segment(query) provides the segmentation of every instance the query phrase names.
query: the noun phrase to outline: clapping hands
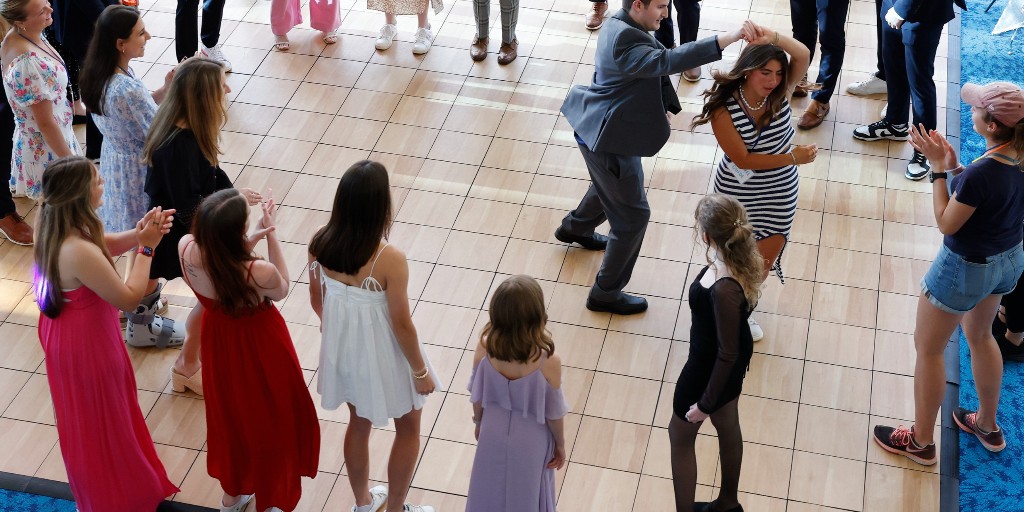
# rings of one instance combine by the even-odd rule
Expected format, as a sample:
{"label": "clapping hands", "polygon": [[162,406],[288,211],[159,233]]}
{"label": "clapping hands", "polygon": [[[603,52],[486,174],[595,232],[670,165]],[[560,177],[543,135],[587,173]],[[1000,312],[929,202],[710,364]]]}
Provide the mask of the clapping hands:
{"label": "clapping hands", "polygon": [[[268,190],[267,200],[259,202],[262,211],[262,215],[255,231],[248,236],[248,242],[250,249],[256,245],[261,240],[276,231],[276,203],[272,195],[272,190]],[[262,196],[248,189],[242,189],[238,191],[245,197],[248,194],[254,194],[262,200]]]}
{"label": "clapping hands", "polygon": [[159,206],[152,209],[141,219],[137,222],[136,231],[137,245],[144,247],[154,247],[158,245],[163,236],[169,232],[173,223],[173,214],[177,211],[173,209],[164,210]]}

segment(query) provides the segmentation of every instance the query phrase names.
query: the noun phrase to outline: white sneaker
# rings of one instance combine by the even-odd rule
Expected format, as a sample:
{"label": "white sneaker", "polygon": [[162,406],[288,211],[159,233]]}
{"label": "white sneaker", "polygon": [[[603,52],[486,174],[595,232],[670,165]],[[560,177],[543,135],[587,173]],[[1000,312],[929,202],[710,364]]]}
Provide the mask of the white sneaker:
{"label": "white sneaker", "polygon": [[384,24],[381,28],[375,43],[375,48],[382,51],[390,48],[397,33],[397,27],[393,24]]}
{"label": "white sneaker", "polygon": [[377,485],[370,489],[369,491],[371,495],[371,503],[363,506],[353,506],[351,510],[354,512],[377,512],[386,504],[388,493],[388,488],[382,485]]}
{"label": "white sneaker", "polygon": [[222,64],[227,72],[232,72],[232,66],[230,62],[223,53],[221,44],[218,44],[211,48],[209,48],[201,43],[199,52],[200,56],[214,60]]}
{"label": "white sneaker", "polygon": [[403,509],[404,512],[435,512],[435,508],[431,506],[422,505],[414,505],[406,503]]}
{"label": "white sneaker", "polygon": [[887,92],[886,82],[872,74],[868,79],[850,84],[848,86],[846,90],[850,95],[862,96],[880,94],[886,94]]}
{"label": "white sneaker", "polygon": [[229,507],[223,505],[223,502],[221,502],[220,512],[239,512],[244,509],[249,502],[254,498],[254,494],[239,496],[240,499],[236,504]]}
{"label": "white sneaker", "polygon": [[748,318],[747,322],[750,329],[753,341],[756,342],[760,341],[764,338],[764,334],[763,330],[757,322],[752,318]]}
{"label": "white sneaker", "polygon": [[432,45],[433,35],[429,26],[425,28],[420,28],[416,31],[415,38],[415,42],[413,46],[412,53],[417,55],[421,55],[427,53]]}

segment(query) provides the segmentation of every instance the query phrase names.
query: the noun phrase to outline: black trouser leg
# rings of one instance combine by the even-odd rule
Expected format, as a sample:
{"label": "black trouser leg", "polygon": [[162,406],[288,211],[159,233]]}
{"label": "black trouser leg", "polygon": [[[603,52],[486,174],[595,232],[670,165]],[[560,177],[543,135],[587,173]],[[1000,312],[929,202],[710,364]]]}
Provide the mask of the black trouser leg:
{"label": "black trouser leg", "polygon": [[12,173],[12,163],[13,137],[15,125],[12,109],[7,103],[5,96],[4,103],[0,105],[0,180],[3,180],[0,184],[0,218],[17,210],[10,190],[10,181]]}
{"label": "black trouser leg", "polygon": [[1009,332],[1017,333],[1024,332],[1024,276],[1023,274],[1020,280],[1019,278],[1016,288],[1008,294],[1002,295],[1001,304],[1004,309],[1005,323]]}
{"label": "black trouser leg", "polygon": [[810,52],[809,58],[813,60],[816,48],[818,32],[817,9],[815,0],[790,0],[792,29],[794,38],[808,48]]}
{"label": "black trouser leg", "polygon": [[211,48],[215,46],[219,43],[220,32],[222,23],[225,0],[204,0],[200,36],[203,43],[207,48]]}
{"label": "black trouser leg", "polygon": [[886,76],[883,62],[882,33],[883,29],[882,22],[881,7],[884,0],[875,0],[875,13],[876,35],[876,60],[877,70],[874,76],[884,81]]}

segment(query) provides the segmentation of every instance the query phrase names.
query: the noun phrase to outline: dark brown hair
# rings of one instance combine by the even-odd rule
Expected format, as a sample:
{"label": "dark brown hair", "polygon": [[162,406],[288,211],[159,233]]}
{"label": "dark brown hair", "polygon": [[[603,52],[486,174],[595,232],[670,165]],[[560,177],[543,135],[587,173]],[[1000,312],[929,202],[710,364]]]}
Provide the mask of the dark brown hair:
{"label": "dark brown hair", "polygon": [[37,303],[42,313],[48,317],[55,318],[60,314],[64,304],[58,261],[61,247],[67,238],[77,233],[98,246],[113,268],[113,261],[105,243],[103,226],[92,204],[93,180],[97,179],[97,171],[91,161],[82,156],[68,156],[50,162],[42,175],[42,202],[36,228],[34,249],[34,285]]}
{"label": "dark brown hair", "polygon": [[82,101],[91,112],[104,116],[103,107],[107,84],[116,72],[121,55],[117,48],[117,40],[130,38],[140,18],[138,10],[132,7],[115,4],[106,7],[98,19],[79,78]]}
{"label": "dark brown hair", "polygon": [[325,268],[348,275],[355,275],[373,256],[382,238],[387,238],[392,220],[390,187],[387,172],[383,165],[375,161],[363,160],[352,165],[342,177],[337,189],[330,218],[327,224],[315,233],[309,244],[309,253]]}
{"label": "dark brown hair", "polygon": [[1018,152],[1018,167],[1024,172],[1024,119],[1013,126],[1007,126],[994,118],[986,109],[983,113],[983,118],[986,123],[994,123],[997,128],[993,134],[993,138],[1001,143],[1010,142],[1012,147]]}
{"label": "dark brown hair", "polygon": [[500,361],[524,363],[537,360],[544,351],[549,356],[554,352],[555,346],[550,334],[546,328],[547,316],[542,290],[536,280],[526,275],[515,275],[502,282],[493,294],[489,307],[489,321],[482,331],[481,340],[489,356]]}
{"label": "dark brown hair", "polygon": [[237,189],[231,188],[218,191],[204,199],[197,209],[192,226],[195,242],[201,251],[203,267],[213,285],[218,300],[226,313],[239,317],[245,309],[258,306],[263,300],[262,294],[247,279],[250,262],[257,259],[248,248],[245,227],[248,211],[248,203]]}
{"label": "dark brown hair", "polygon": [[779,115],[788,92],[789,68],[788,56],[780,47],[769,45],[747,45],[740,54],[736,63],[730,71],[726,72],[715,70],[711,73],[715,81],[713,86],[702,93],[705,98],[705,102],[700,114],[694,117],[690,129],[710,122],[715,111],[725,107],[727,100],[735,95],[746,79],[747,74],[762,69],[772,61],[777,61],[781,64],[782,74],[779,84],[769,95],[766,101],[766,110],[758,122],[758,128],[764,128]]}

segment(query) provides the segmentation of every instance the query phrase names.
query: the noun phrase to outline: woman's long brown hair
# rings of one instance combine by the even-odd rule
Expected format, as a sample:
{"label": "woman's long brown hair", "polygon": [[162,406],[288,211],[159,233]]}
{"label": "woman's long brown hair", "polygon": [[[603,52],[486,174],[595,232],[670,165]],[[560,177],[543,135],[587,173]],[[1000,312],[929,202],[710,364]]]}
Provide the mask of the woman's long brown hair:
{"label": "woman's long brown hair", "polygon": [[493,294],[489,307],[489,321],[482,331],[481,340],[489,356],[497,360],[524,364],[538,359],[544,351],[549,356],[554,352],[555,346],[550,334],[546,328],[547,317],[542,290],[536,280],[526,275],[515,275],[502,282]]}
{"label": "woman's long brown hair", "polygon": [[203,155],[212,166],[218,166],[220,150],[219,143],[221,126],[226,122],[227,114],[224,87],[225,74],[224,67],[218,62],[207,58],[193,57],[178,66],[166,95],[160,105],[147,134],[142,153],[142,162],[151,166],[154,152],[168,143],[181,128],[179,122],[192,131]]}
{"label": "woman's long brown hair", "polygon": [[[722,194],[709,194],[702,198],[695,209],[696,233],[706,235],[717,247],[717,257],[725,264],[732,276],[740,284],[751,310],[756,304],[760,296],[760,287],[765,277],[764,260],[758,250],[753,233],[753,227],[750,223],[745,208],[735,198]],[[705,254],[708,264],[712,263],[709,244]]]}
{"label": "woman's long brown hair", "polygon": [[741,53],[734,67],[728,72],[716,70],[711,73],[715,81],[713,86],[701,94],[706,98],[701,113],[694,117],[690,126],[691,130],[696,127],[710,122],[713,114],[720,108],[724,108],[728,99],[735,95],[746,79],[746,75],[761,69],[774,60],[780,62],[782,69],[782,76],[777,87],[769,95],[766,100],[766,110],[757,123],[759,128],[763,128],[776,118],[782,108],[788,92],[787,88],[789,67],[787,54],[780,48],[774,45],[748,45]]}
{"label": "woman's long brown hair", "polygon": [[60,314],[64,304],[58,261],[62,245],[68,237],[79,235],[98,246],[113,268],[114,264],[104,239],[103,225],[92,204],[93,180],[98,179],[95,166],[84,156],[69,156],[52,161],[45,170],[42,177],[42,201],[35,234],[34,255],[34,285],[37,303],[42,313],[48,317],[55,318]]}
{"label": "woman's long brown hair", "polygon": [[327,224],[314,234],[308,248],[309,253],[325,268],[348,275],[355,275],[370,259],[376,251],[382,238],[387,238],[392,220],[391,197],[387,172],[382,164],[367,159],[352,165],[342,177],[337,189],[330,218]]}
{"label": "woman's long brown hair", "polygon": [[201,252],[203,267],[211,282],[217,295],[217,299],[226,313],[238,317],[248,309],[258,306],[263,302],[263,295],[257,290],[255,282],[250,282],[247,278],[250,261],[257,259],[248,248],[245,228],[248,211],[248,203],[237,189],[232,188],[219,191],[207,197],[200,205],[193,220],[192,231],[195,241]]}

